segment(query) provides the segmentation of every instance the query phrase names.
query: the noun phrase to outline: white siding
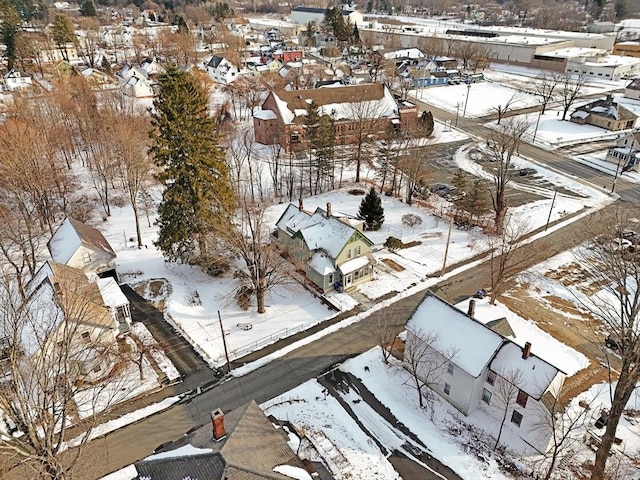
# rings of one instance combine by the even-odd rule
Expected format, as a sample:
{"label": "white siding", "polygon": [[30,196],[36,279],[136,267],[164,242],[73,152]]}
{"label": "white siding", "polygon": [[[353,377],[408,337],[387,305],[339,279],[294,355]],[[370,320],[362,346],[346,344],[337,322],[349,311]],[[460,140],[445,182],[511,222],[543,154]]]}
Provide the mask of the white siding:
{"label": "white siding", "polygon": [[[86,272],[91,272],[100,273],[115,269],[115,258],[105,252],[97,250],[89,249],[85,245],[81,245],[71,257],[67,263],[68,266],[78,268]],[[89,257],[84,257],[86,253]],[[84,261],[86,258],[90,261]]]}

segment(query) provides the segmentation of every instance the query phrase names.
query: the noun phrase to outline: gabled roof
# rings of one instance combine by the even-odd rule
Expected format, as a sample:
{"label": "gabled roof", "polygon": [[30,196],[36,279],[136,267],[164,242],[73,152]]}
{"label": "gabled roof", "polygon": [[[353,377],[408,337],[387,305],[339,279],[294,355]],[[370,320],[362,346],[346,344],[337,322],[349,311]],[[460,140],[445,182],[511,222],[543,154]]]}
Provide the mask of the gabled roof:
{"label": "gabled roof", "polygon": [[223,478],[224,471],[226,466],[221,454],[217,452],[198,455],[190,455],[179,457],[162,458],[143,461],[135,464],[139,479],[164,480],[183,480],[187,478],[196,479],[219,480]]}
{"label": "gabled roof", "polygon": [[416,308],[407,323],[407,328],[416,334],[425,333],[432,334],[437,337],[431,346],[445,356],[455,354],[451,361],[457,365],[472,376],[477,378],[494,357],[504,341],[503,337],[482,324],[431,292],[428,292]]}
{"label": "gabled roof", "polygon": [[285,124],[301,123],[306,116],[308,107],[311,102],[318,106],[320,115],[328,115],[337,120],[357,120],[356,116],[382,118],[398,118],[397,105],[391,91],[383,84],[362,84],[361,85],[335,86],[314,89],[285,91],[285,90],[271,92],[276,104],[277,114]]}
{"label": "gabled roof", "polygon": [[213,55],[207,64],[207,67],[216,68],[217,68],[224,59],[223,57],[215,55]]}
{"label": "gabled roof", "polygon": [[586,118],[582,112],[588,113],[590,115],[602,116],[616,120],[633,120],[639,117],[638,116],[620,104],[617,103],[611,99],[601,99],[579,107],[572,113],[571,117]]}
{"label": "gabled roof", "polygon": [[518,388],[537,400],[540,399],[560,370],[547,362],[532,354],[525,359],[522,354],[522,348],[511,342],[507,342],[500,349],[490,364],[490,369],[509,380],[509,376],[504,373],[518,371],[520,380],[516,385]]}
{"label": "gabled roof", "polygon": [[640,78],[634,78],[626,87],[626,89],[635,90],[640,90]]}
{"label": "gabled roof", "polygon": [[113,249],[100,231],[68,216],[56,231],[47,245],[50,253],[54,261],[58,263],[66,264],[81,245],[94,250],[101,251],[113,257],[117,256]]}
{"label": "gabled roof", "polygon": [[300,209],[291,203],[276,223],[277,228],[290,236],[300,236],[305,242],[310,251],[322,250],[334,259],[337,257],[354,234],[358,236],[370,245],[374,245],[371,240],[348,223],[337,217],[327,217],[325,209],[317,208],[313,214]]}
{"label": "gabled roof", "polygon": [[[146,468],[164,465],[158,459],[174,451],[179,455],[186,446],[194,447],[189,455],[170,458],[172,460],[179,459],[181,471],[176,469],[174,476],[165,476],[157,467],[153,470],[158,476],[151,476],[151,480],[182,480],[189,475],[193,478],[211,480],[219,480],[223,478],[231,478],[235,480],[255,480],[260,479],[283,480],[291,480],[291,478],[275,472],[274,467],[281,465],[288,465],[293,467],[304,468],[303,464],[287,443],[288,437],[282,429],[276,429],[253,399],[251,402],[224,414],[224,425],[227,436],[218,442],[214,441],[210,424],[206,424],[193,430],[174,442],[166,444],[148,459],[135,464],[140,479],[144,478],[142,472]],[[208,469],[207,475],[193,476],[196,468]],[[219,466],[224,463],[224,470],[220,473]],[[206,449],[202,454],[197,449]]]}

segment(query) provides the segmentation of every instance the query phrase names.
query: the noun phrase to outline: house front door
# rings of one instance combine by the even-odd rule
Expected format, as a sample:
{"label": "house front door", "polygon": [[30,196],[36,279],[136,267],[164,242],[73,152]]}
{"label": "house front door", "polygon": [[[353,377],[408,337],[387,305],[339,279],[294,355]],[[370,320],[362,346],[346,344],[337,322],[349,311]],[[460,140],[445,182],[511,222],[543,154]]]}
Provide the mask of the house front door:
{"label": "house front door", "polygon": [[347,274],[345,278],[345,287],[349,286],[352,282],[352,274]]}

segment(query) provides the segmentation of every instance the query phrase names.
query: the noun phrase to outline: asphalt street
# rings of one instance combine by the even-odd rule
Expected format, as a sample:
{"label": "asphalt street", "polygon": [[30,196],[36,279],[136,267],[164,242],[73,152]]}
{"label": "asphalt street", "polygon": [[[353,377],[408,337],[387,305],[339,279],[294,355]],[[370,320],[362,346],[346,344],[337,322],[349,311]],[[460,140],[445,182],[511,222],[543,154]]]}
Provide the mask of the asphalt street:
{"label": "asphalt street", "polygon": [[[330,370],[335,364],[378,345],[377,333],[379,322],[391,322],[400,330],[408,317],[423,296],[422,292],[401,300],[356,323],[293,351],[245,376],[231,379],[212,388],[195,397],[139,422],[120,429],[85,445],[76,473],[77,479],[94,479],[150,455],[157,446],[178,437],[194,426],[209,422],[209,412],[218,407],[228,410],[235,408],[254,398],[259,403],[285,392],[310,379],[315,378]],[[537,257],[541,260],[578,244],[598,231],[599,219],[609,215],[609,208],[576,221],[542,238],[522,247],[522,254]],[[489,271],[488,264],[484,263],[445,280],[431,289],[449,301],[454,303],[470,296],[482,285],[486,285]],[[11,478],[30,478],[16,472]]]}

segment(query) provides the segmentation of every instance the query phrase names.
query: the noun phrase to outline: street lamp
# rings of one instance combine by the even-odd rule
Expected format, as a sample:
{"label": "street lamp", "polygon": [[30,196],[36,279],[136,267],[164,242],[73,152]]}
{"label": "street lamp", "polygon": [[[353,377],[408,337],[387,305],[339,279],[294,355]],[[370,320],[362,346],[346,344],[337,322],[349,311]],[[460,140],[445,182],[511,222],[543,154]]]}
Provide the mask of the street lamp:
{"label": "street lamp", "polygon": [[456,105],[456,112],[455,123],[455,127],[459,126],[458,125],[459,109],[461,104],[459,103],[461,102],[457,102]]}
{"label": "street lamp", "polygon": [[463,118],[467,117],[466,116],[466,112],[468,101],[471,85],[471,83],[467,83],[467,92],[465,101],[464,105],[463,114]]}

